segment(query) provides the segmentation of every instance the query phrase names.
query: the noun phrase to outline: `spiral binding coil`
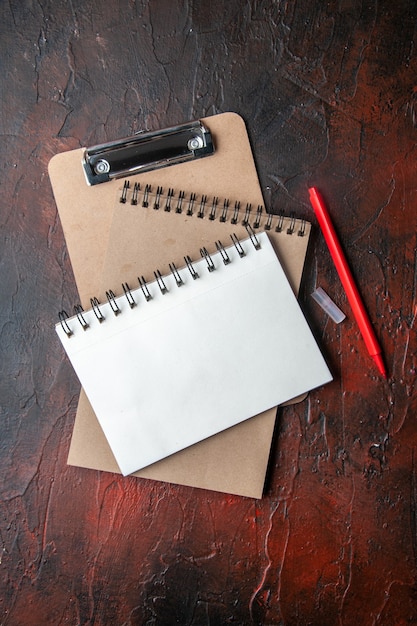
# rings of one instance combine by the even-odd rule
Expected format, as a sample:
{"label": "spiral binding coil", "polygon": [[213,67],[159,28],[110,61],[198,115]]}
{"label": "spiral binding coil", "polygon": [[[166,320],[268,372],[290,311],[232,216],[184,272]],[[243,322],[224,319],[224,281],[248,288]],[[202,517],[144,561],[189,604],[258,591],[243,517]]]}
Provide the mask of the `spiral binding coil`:
{"label": "spiral binding coil", "polygon": [[[185,284],[180,272],[188,270],[193,280],[199,279],[199,275],[190,256],[184,256],[185,265],[182,270],[178,270],[174,263],[169,263],[169,268],[178,288]],[[69,323],[70,317],[65,310],[61,310],[58,315],[60,326],[69,339],[74,333]],[[96,297],[90,299],[91,310],[100,324],[104,322],[106,318],[102,310],[102,305]],[[78,303],[74,308],[74,314],[73,319],[77,319],[84,331],[90,328],[90,324],[86,321],[83,307]],[[117,301],[117,297],[112,290],[107,290],[106,295],[109,306],[114,315],[118,316],[122,311]],[[219,257],[225,266],[232,262],[230,256],[220,240],[215,242]],[[208,273],[216,271],[216,265],[206,248],[202,247],[200,251],[201,258],[206,261]],[[168,288],[161,273],[158,269],[154,271],[155,283],[163,296],[168,293]],[[147,282],[143,276],[138,276],[138,284],[146,302],[152,301],[152,295],[148,287]],[[252,243],[255,250],[259,251],[261,246],[254,230],[250,224],[245,225],[249,237],[247,241]],[[123,291],[130,309],[134,308],[137,303],[128,284],[122,283]],[[240,259],[245,257],[246,253],[242,243],[235,234],[229,235]]]}
{"label": "spiral binding coil", "polygon": [[[289,235],[296,234],[303,237],[306,233],[306,220],[298,219],[291,215],[287,218],[283,215],[275,215],[271,213],[267,213],[262,205],[258,205],[255,211],[248,202],[243,210],[239,201],[235,201],[232,208],[229,198],[221,201],[214,195],[210,200],[207,195],[202,195],[199,199],[195,193],[188,193],[181,191],[176,195],[172,187],[165,191],[159,185],[154,192],[151,185],[147,184],[142,187],[137,181],[131,188],[129,180],[125,180],[119,199],[120,204],[129,204],[178,214],[185,213],[188,217],[195,216],[200,219],[207,218],[211,220],[219,219],[221,223],[229,221],[233,226],[240,222],[245,226],[250,224],[255,231],[261,227],[266,231],[273,230],[278,233],[285,232]],[[284,232],[284,225],[289,219],[289,224]]]}

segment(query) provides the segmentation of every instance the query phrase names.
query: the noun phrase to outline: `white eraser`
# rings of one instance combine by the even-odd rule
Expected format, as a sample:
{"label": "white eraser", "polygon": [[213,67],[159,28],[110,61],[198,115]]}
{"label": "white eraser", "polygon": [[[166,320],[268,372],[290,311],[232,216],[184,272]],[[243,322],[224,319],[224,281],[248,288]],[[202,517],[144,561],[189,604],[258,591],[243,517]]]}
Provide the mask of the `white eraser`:
{"label": "white eraser", "polygon": [[331,318],[334,322],[338,324],[344,320],[346,316],[321,287],[319,287],[311,294],[313,298],[320,306]]}

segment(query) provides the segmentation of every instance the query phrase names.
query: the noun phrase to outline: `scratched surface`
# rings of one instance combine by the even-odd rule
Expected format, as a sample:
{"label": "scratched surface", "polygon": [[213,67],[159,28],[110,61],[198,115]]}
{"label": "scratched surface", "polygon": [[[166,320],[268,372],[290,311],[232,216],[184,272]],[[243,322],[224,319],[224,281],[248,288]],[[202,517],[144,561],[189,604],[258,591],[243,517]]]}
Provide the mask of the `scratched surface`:
{"label": "scratched surface", "polygon": [[[417,623],[416,547],[417,448],[416,337],[416,211],[417,109],[416,4],[412,0],[350,1],[187,0],[53,1],[12,0],[1,3],[0,40],[1,53],[0,348],[0,622],[2,626],[75,625],[242,625],[387,626]],[[229,110],[239,112],[247,122],[262,185],[272,188],[272,209],[312,218],[306,188],[315,183],[325,194],[384,351],[390,378],[388,384],[380,380],[369,361],[320,233],[316,229],[303,286],[304,308],[334,375],[334,383],[312,393],[305,402],[279,411],[265,497],[259,501],[68,467],[66,461],[79,391],[78,383],[53,334],[57,310],[76,301],[75,285],[46,171],[48,161],[54,153],[125,136],[141,128],[154,129]],[[330,322],[307,296],[317,284],[326,289],[349,316],[339,327]]]}

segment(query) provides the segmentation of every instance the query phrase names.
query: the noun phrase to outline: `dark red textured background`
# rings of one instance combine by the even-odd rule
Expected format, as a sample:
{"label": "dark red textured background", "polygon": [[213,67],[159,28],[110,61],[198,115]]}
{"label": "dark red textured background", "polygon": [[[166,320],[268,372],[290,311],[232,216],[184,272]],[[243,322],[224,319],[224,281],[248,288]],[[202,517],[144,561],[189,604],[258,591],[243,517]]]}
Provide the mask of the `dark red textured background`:
{"label": "dark red textured background", "polygon": [[[52,1],[13,0],[1,3],[0,38],[1,57],[0,332],[0,625],[224,625],[400,626],[417,623],[417,437],[416,340],[417,108],[416,3],[411,0],[330,1],[308,0],[186,0]],[[242,114],[247,124],[262,185],[272,189],[272,208],[314,220],[308,201],[308,185],[316,185],[323,191],[382,344],[390,377],[382,382],[367,355],[321,235],[316,228],[304,279],[304,307],[333,373],[335,382],[310,394],[306,402],[280,410],[264,499],[255,500],[69,467],[66,461],[80,387],[52,330],[62,303],[76,301],[75,285],[47,174],[47,163],[54,153],[132,134],[139,129],[155,129],[229,110]],[[323,286],[349,315],[343,325],[333,325],[308,297],[316,284]]]}

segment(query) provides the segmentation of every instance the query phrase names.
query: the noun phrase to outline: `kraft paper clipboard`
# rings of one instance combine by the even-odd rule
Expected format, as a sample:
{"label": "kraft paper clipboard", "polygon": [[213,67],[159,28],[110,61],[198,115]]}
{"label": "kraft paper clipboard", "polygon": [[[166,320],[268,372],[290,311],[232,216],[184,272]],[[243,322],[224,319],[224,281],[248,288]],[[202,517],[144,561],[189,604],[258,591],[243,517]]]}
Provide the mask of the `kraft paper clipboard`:
{"label": "kraft paper clipboard", "polygon": [[[91,187],[87,186],[81,164],[83,149],[57,154],[50,162],[49,173],[81,301],[87,309],[91,297],[105,298],[105,290],[117,281],[128,280],[138,269],[145,274],[154,270],[157,261],[165,251],[170,261],[176,256],[226,237],[230,229],[218,219],[187,217],[186,213],[175,214],[147,209],[141,213],[139,206],[129,217],[132,207],[128,201],[120,208],[121,182],[117,180]],[[276,410],[272,409],[137,472],[135,476],[258,498],[262,495],[275,421]],[[135,182],[179,190],[189,190],[197,194],[211,194],[222,199],[239,200],[254,207],[264,204],[244,122],[237,114],[226,113],[203,119],[213,135],[216,151],[214,155],[197,161],[176,165],[129,177],[130,190]],[[81,392],[68,461],[71,465],[115,472],[119,470],[102,431],[83,391]],[[294,289],[298,289],[306,252],[310,225],[303,224],[303,236],[284,236],[291,225],[286,224],[275,237],[271,229],[271,239]],[[120,241],[124,252],[123,258],[115,259],[114,250],[120,249]],[[243,225],[237,223],[233,228],[239,237],[243,232]],[[134,235],[134,245],[125,245],[127,235]]]}

